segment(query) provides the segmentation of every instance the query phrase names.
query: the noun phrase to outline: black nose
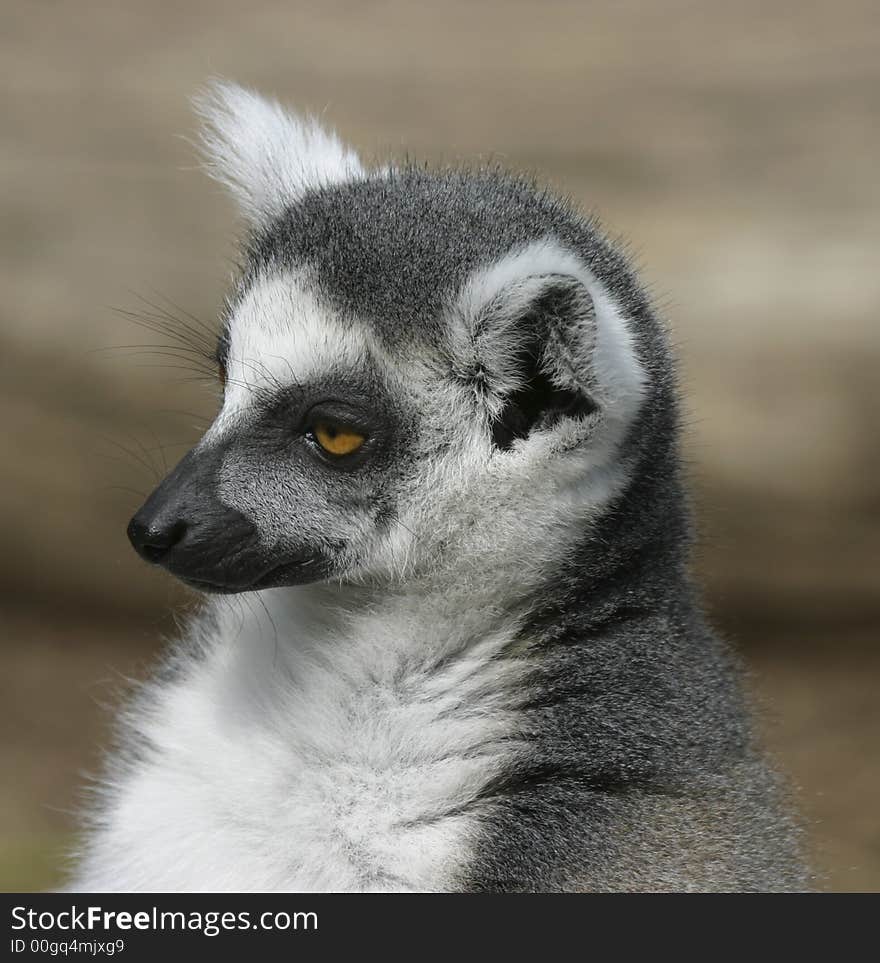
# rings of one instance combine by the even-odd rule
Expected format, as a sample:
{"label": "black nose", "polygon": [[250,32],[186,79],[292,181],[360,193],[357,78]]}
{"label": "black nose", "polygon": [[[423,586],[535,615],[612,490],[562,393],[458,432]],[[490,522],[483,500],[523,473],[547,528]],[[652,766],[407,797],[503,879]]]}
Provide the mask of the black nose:
{"label": "black nose", "polygon": [[169,520],[143,519],[138,512],[131,520],[127,529],[127,535],[137,553],[148,562],[159,563],[173,546],[181,540],[186,531],[186,521],[173,519]]}

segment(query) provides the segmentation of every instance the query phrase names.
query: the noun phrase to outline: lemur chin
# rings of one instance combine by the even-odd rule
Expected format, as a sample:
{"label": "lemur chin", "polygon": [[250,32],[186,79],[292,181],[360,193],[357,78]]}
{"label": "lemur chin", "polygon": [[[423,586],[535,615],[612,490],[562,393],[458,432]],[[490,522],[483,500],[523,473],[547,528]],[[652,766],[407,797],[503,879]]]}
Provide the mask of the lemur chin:
{"label": "lemur chin", "polygon": [[[779,781],[754,742],[735,657],[707,624],[687,567],[693,529],[680,466],[676,378],[665,330],[623,254],[569,204],[526,180],[491,169],[368,168],[329,132],[236,85],[216,84],[199,100],[208,170],[230,188],[248,225],[242,270],[222,321],[217,357],[223,404],[211,428],[133,517],[127,533],[139,555],[206,593],[203,608],[157,674],[128,707],[91,813],[72,889],[95,891],[545,891],[798,889],[808,881]],[[257,592],[261,605],[240,605],[228,594]]]}

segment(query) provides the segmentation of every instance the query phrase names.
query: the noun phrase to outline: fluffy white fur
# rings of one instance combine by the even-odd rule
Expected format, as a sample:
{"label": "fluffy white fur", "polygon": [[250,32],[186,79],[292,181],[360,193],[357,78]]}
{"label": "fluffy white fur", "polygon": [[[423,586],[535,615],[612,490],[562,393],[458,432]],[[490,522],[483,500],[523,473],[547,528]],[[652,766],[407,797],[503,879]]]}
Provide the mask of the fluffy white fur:
{"label": "fluffy white fur", "polygon": [[246,292],[235,310],[235,323],[231,325],[226,387],[223,408],[207,438],[212,439],[253,403],[255,393],[276,391],[279,387],[306,382],[334,369],[346,370],[355,366],[365,350],[365,334],[339,322],[332,311],[322,304],[306,272],[287,272],[266,276]]}
{"label": "fluffy white fur", "polygon": [[194,104],[203,121],[202,144],[208,172],[227,187],[236,199],[243,215],[252,223],[258,224],[279,214],[307,190],[357,177],[364,173],[357,155],[311,117],[297,117],[272,100],[232,83],[216,81],[194,100]]}
{"label": "fluffy white fur", "polygon": [[[509,754],[512,746],[500,742],[511,726],[504,694],[516,663],[501,668],[491,660],[516,626],[499,624],[479,610],[491,600],[469,600],[436,596],[368,598],[356,591],[320,586],[262,593],[265,609],[246,600],[216,603],[219,624],[197,626],[205,657],[190,661],[178,681],[154,687],[147,712],[140,708],[131,723],[156,748],[118,784],[110,818],[96,835],[97,846],[75,886],[77,890],[292,891],[396,891],[451,888],[476,828],[473,818],[457,813]],[[438,654],[465,643],[465,636],[481,639],[438,672]]]}

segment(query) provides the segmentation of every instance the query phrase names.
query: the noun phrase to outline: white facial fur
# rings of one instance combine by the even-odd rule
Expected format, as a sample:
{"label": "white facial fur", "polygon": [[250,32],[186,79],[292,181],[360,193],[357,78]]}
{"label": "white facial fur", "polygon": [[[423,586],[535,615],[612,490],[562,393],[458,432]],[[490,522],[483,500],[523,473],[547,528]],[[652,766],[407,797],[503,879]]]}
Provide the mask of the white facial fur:
{"label": "white facial fur", "polygon": [[236,307],[229,328],[229,353],[227,363],[227,385],[221,410],[211,431],[216,433],[231,423],[253,403],[255,393],[275,391],[285,386],[314,380],[336,368],[356,368],[366,355],[366,332],[341,323],[330,308],[321,302],[307,273],[290,271],[262,278],[246,292]]}

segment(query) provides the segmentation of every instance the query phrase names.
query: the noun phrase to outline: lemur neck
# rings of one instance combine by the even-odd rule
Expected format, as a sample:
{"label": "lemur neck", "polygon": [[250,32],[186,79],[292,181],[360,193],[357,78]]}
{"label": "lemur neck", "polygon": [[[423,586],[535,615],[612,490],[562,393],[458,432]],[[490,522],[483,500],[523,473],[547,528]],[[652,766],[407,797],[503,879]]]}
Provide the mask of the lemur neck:
{"label": "lemur neck", "polygon": [[314,654],[320,649],[330,659],[334,651],[361,665],[374,676],[395,675],[407,670],[423,674],[454,660],[494,659],[515,639],[530,603],[526,595],[507,591],[500,576],[497,580],[485,572],[465,574],[459,579],[425,580],[402,586],[377,586],[324,584],[262,593],[267,612],[283,636],[281,642],[290,652],[305,651]]}

